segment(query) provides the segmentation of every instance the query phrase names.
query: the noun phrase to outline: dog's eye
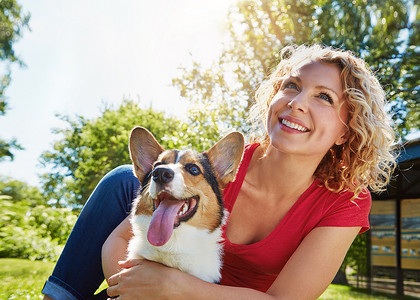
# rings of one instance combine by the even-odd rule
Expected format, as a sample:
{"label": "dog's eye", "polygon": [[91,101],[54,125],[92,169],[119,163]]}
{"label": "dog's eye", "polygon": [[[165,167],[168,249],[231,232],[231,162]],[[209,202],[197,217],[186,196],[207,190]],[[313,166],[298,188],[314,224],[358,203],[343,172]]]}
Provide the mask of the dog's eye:
{"label": "dog's eye", "polygon": [[164,162],[156,162],[155,164],[154,162],[153,169],[160,165],[164,164]]}
{"label": "dog's eye", "polygon": [[200,169],[197,165],[190,163],[185,165],[185,169],[191,174],[195,176],[196,176],[200,174],[201,174],[201,170]]}

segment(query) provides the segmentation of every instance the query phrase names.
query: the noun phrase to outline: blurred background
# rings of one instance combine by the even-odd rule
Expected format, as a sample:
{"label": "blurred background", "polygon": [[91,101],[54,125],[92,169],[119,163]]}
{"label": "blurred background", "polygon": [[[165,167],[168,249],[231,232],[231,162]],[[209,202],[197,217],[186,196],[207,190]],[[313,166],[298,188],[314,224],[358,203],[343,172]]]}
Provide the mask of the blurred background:
{"label": "blurred background", "polygon": [[[400,143],[414,141],[420,137],[420,90],[419,86],[420,18],[419,2],[415,0],[364,0],[342,1],[308,0],[262,0],[258,1],[206,0],[104,1],[0,0],[0,146],[0,257],[54,262],[60,253],[80,209],[101,177],[118,165],[130,163],[127,144],[129,131],[136,125],[147,127],[165,147],[191,147],[199,151],[206,149],[227,132],[232,130],[249,131],[248,114],[256,88],[270,73],[278,62],[280,50],[286,45],[316,42],[352,51],[366,60],[386,91],[388,102],[387,107]],[[355,253],[367,245],[361,240],[350,253],[342,269],[350,266],[363,272]],[[5,292],[5,299],[16,292]]]}

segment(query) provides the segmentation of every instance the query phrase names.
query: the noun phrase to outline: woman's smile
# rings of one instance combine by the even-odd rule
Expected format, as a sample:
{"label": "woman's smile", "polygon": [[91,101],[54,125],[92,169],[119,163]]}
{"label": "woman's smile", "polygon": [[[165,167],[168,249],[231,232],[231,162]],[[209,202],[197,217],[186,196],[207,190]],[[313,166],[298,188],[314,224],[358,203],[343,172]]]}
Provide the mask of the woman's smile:
{"label": "woman's smile", "polygon": [[285,131],[292,133],[305,133],[310,131],[303,123],[297,119],[293,118],[289,116],[284,116],[279,119],[280,123],[280,127]]}

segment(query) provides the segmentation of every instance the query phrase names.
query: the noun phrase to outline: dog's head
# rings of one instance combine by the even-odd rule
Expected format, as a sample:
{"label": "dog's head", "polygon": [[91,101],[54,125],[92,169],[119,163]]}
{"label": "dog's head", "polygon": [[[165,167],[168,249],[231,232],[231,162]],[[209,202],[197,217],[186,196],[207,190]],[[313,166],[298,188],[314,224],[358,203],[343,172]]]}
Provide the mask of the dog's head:
{"label": "dog's head", "polygon": [[234,132],[227,135],[206,152],[198,154],[190,150],[165,150],[148,130],[141,127],[137,127],[132,130],[130,137],[130,153],[134,166],[135,173],[142,185],[141,197],[134,211],[135,215],[144,214],[153,216],[149,227],[147,238],[152,245],[161,246],[165,244],[171,236],[174,228],[184,222],[201,229],[205,229],[211,232],[220,226],[224,215],[224,210],[222,196],[222,189],[234,178],[244,150],[244,139],[242,133]]}

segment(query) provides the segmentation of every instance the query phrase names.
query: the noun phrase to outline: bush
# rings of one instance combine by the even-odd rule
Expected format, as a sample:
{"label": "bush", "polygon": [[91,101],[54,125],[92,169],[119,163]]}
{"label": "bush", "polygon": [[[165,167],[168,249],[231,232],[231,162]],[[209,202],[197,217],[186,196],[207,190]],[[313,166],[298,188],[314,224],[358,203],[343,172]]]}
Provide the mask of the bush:
{"label": "bush", "polygon": [[30,201],[17,201],[10,197],[6,196],[0,196],[0,207],[2,214],[0,217],[0,258],[25,258],[33,260],[41,260],[56,261],[58,258],[76,220],[76,215],[68,209],[54,208],[43,205],[31,206]]}

